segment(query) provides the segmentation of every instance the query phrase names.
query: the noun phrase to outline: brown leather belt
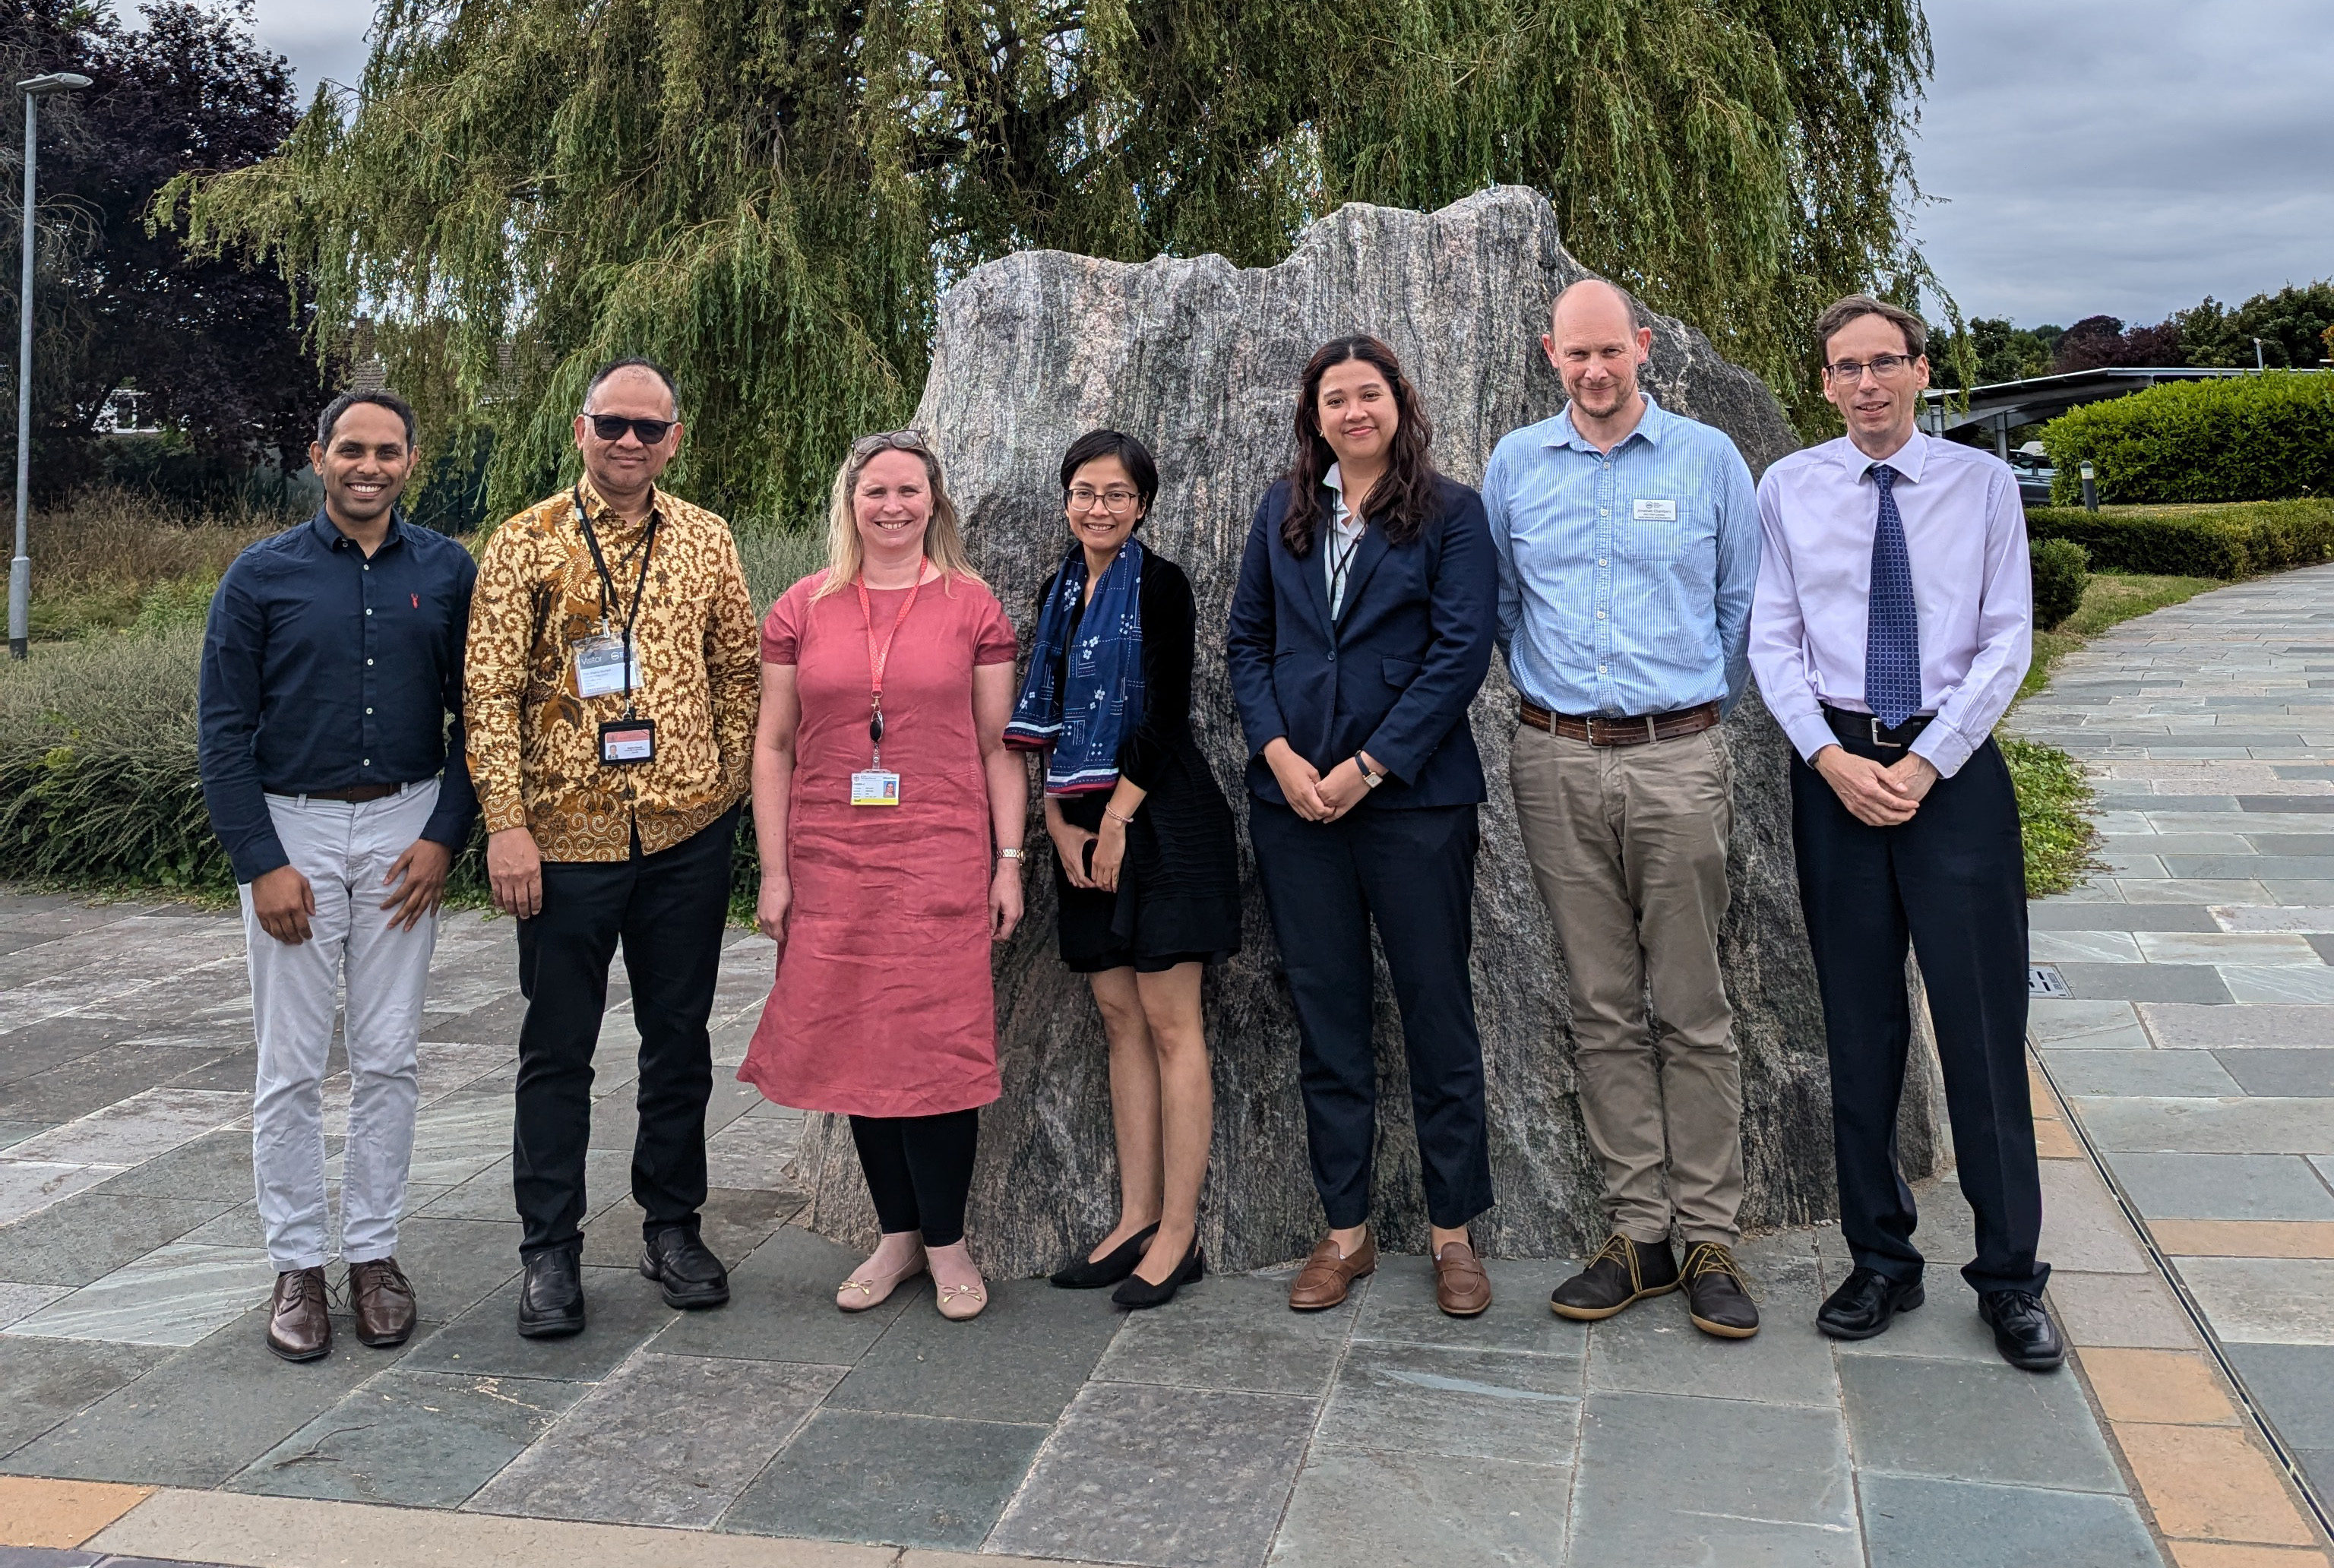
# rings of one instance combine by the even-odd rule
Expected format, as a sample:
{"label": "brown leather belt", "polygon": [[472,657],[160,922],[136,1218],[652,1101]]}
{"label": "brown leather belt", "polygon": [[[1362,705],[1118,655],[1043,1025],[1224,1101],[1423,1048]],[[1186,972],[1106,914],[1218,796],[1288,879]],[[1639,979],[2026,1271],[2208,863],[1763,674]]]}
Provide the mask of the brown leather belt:
{"label": "brown leather belt", "polygon": [[362,803],[380,800],[397,794],[404,786],[397,784],[363,784],[337,790],[305,792],[304,798],[353,803]]}
{"label": "brown leather belt", "polygon": [[1519,700],[1520,722],[1551,733],[1599,746],[1634,746],[1693,735],[1718,725],[1722,717],[1716,701],[1665,714],[1631,717],[1555,714],[1526,700]]}

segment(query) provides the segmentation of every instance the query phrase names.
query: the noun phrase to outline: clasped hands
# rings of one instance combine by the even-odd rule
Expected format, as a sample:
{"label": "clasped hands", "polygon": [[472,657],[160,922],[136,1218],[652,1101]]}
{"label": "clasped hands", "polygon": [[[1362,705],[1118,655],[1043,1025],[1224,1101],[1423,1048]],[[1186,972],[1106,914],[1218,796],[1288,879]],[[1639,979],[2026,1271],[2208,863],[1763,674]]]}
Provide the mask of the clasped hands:
{"label": "clasped hands", "polygon": [[1850,813],[1866,824],[1876,827],[1895,826],[1909,821],[1940,774],[1929,759],[1909,751],[1895,764],[1885,765],[1833,744],[1819,750],[1810,763],[1830,785]]}
{"label": "clasped hands", "polygon": [[[1370,792],[1358,763],[1351,756],[1323,774],[1291,747],[1284,737],[1277,737],[1265,746],[1263,755],[1290,807],[1303,819],[1321,822],[1334,822],[1351,811]],[[1375,758],[1368,758],[1372,770],[1384,773]]]}

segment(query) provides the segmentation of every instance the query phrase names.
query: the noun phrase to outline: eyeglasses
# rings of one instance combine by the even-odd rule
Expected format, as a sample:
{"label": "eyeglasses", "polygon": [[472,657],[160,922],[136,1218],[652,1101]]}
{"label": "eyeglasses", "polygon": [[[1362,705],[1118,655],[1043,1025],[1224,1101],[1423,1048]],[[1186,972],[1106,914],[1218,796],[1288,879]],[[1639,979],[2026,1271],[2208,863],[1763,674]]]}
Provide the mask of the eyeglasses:
{"label": "eyeglasses", "polygon": [[1834,380],[1851,383],[1860,381],[1866,370],[1869,370],[1876,378],[1885,380],[1909,369],[1914,361],[1909,356],[1884,353],[1862,361],[1846,359],[1826,364],[1825,370]]}
{"label": "eyeglasses", "polygon": [[863,462],[885,450],[900,450],[930,456],[930,450],[921,433],[911,428],[864,436],[854,442],[850,449],[850,456],[854,462]]}
{"label": "eyeglasses", "polygon": [[1122,514],[1133,508],[1140,499],[1136,491],[1116,487],[1101,492],[1085,486],[1076,486],[1067,490],[1066,498],[1071,508],[1081,511],[1091,511],[1098,506],[1113,514]]}
{"label": "eyeglasses", "polygon": [[587,412],[581,416],[589,420],[593,432],[601,441],[612,443],[620,441],[628,431],[633,433],[643,446],[653,446],[662,441],[679,421],[648,418],[630,418],[620,416]]}

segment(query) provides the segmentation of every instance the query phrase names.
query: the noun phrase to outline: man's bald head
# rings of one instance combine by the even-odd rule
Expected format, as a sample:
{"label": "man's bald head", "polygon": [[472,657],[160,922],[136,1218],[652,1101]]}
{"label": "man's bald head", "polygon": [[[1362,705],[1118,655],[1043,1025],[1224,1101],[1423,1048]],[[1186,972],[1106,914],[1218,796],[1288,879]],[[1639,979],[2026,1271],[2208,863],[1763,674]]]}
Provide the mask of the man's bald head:
{"label": "man's bald head", "polygon": [[1559,293],[1552,307],[1550,330],[1542,344],[1571,401],[1575,427],[1618,421],[1617,438],[1634,426],[1643,411],[1636,372],[1650,352],[1651,331],[1638,324],[1634,303],[1625,292],[1606,280],[1591,278],[1574,283]]}
{"label": "man's bald head", "polygon": [[1578,280],[1559,292],[1554,302],[1551,315],[1552,333],[1561,341],[1567,319],[1581,329],[1615,327],[1624,335],[1635,330],[1637,324],[1635,303],[1625,292],[1606,279],[1591,277]]}

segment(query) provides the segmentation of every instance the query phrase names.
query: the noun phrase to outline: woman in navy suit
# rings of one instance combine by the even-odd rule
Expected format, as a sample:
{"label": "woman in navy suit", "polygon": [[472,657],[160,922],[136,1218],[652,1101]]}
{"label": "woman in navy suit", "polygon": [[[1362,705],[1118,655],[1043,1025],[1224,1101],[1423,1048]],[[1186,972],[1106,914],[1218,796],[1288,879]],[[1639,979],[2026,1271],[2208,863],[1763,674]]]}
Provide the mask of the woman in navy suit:
{"label": "woman in navy suit", "polygon": [[1330,1230],[1292,1286],[1289,1304],[1301,1312],[1336,1305],[1377,1261],[1367,1227],[1375,1111],[1371,923],[1383,939],[1403,1020],[1442,1310],[1458,1317],[1481,1313],[1491,1296],[1465,1227],[1491,1203],[1481,1059],[1468,968],[1478,812],[1486,787],[1466,710],[1487,673],[1497,620],[1497,563],[1480,497],[1433,469],[1429,418],[1389,347],[1369,336],[1332,341],[1307,363],[1295,418],[1296,455],[1289,476],[1269,489],[1255,515],[1230,613],[1228,668],[1247,741],[1251,841],[1301,1029],[1300,1069],[1313,1174]]}

